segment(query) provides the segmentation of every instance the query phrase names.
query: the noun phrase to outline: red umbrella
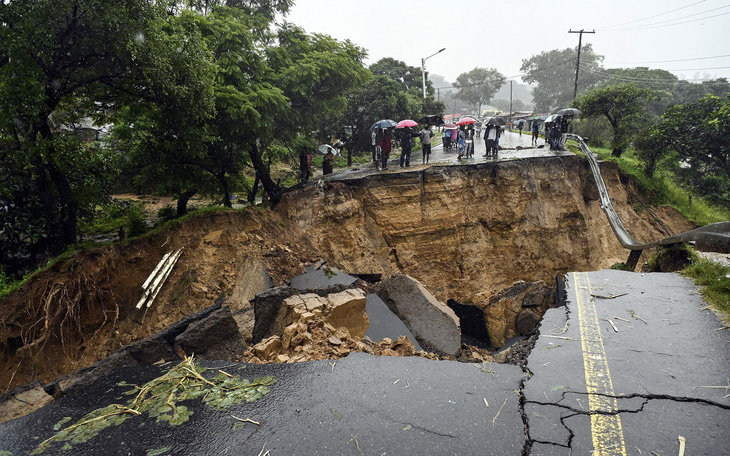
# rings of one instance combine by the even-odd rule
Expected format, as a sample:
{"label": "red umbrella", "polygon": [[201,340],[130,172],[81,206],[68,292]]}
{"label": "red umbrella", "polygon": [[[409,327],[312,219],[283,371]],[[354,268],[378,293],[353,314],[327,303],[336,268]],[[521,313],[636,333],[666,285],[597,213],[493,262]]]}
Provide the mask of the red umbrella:
{"label": "red umbrella", "polygon": [[472,117],[466,116],[465,116],[458,121],[456,125],[466,125],[473,124],[477,122],[477,120]]}
{"label": "red umbrella", "polygon": [[400,128],[413,127],[419,125],[415,121],[408,119],[400,121],[395,128]]}
{"label": "red umbrella", "polygon": [[452,129],[457,128],[455,124],[451,123],[448,123],[443,126],[446,129]]}

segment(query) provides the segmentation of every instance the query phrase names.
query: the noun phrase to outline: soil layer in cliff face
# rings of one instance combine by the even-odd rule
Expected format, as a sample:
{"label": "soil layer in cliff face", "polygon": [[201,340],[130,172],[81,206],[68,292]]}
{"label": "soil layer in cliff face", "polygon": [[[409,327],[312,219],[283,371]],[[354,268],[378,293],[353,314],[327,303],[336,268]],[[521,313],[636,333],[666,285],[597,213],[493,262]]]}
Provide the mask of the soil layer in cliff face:
{"label": "soil layer in cliff face", "polygon": [[[139,340],[223,299],[234,312],[250,308],[246,287],[253,263],[264,265],[275,285],[282,285],[322,258],[343,271],[355,274],[405,274],[416,278],[442,303],[453,300],[487,309],[502,291],[519,281],[552,285],[558,273],[601,269],[626,260],[628,254],[614,237],[602,211],[587,164],[576,156],[455,166],[433,166],[407,172],[380,174],[353,180],[317,182],[289,191],[275,210],[255,208],[209,213],[171,224],[149,236],[81,252],[48,268],[0,304],[0,358],[5,369],[0,370],[2,391],[38,379],[44,383],[91,364],[130,343]],[[604,162],[602,169],[613,203],[625,226],[638,240],[648,241],[665,236],[658,224],[647,219],[646,211],[638,214],[615,165]],[[151,309],[136,310],[143,283],[165,253],[182,248],[184,252]],[[671,208],[656,208],[655,213],[676,233],[693,227]]]}

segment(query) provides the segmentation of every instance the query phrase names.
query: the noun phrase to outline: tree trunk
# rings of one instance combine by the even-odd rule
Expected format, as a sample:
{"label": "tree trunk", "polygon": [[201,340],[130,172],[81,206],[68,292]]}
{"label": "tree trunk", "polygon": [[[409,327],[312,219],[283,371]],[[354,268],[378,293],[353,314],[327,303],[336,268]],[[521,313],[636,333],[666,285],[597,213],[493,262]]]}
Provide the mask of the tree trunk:
{"label": "tree trunk", "polygon": [[252,206],[255,202],[256,196],[257,195],[260,182],[258,172],[255,173],[255,178],[254,183],[251,190],[250,191],[247,196],[247,200]]}
{"label": "tree trunk", "polygon": [[221,172],[216,175],[217,180],[218,179],[223,190],[224,196],[223,202],[224,206],[229,208],[232,207],[231,199],[230,197],[231,193],[230,192],[230,188],[225,175],[225,172]]}
{"label": "tree trunk", "polygon": [[73,194],[71,186],[66,176],[52,163],[47,165],[49,170],[49,174],[55,187],[57,190],[59,201],[61,208],[61,224],[63,244],[62,251],[67,246],[76,243],[78,232],[78,208],[73,198]]}
{"label": "tree trunk", "polygon": [[32,187],[36,193],[39,199],[45,215],[44,229],[46,234],[46,239],[33,248],[34,253],[36,248],[40,251],[49,251],[55,254],[65,249],[61,245],[63,244],[61,235],[62,229],[58,213],[57,205],[53,193],[49,177],[43,164],[40,155],[29,151],[30,159],[34,172],[35,176]]}
{"label": "tree trunk", "polygon": [[274,206],[280,201],[283,193],[281,187],[274,182],[270,175],[269,171],[264,163],[260,152],[257,145],[253,144],[250,150],[250,156],[254,167],[266,193]]}
{"label": "tree trunk", "polygon": [[197,193],[197,190],[191,190],[183,192],[178,198],[177,201],[177,217],[181,217],[187,214],[187,205],[191,197]]}

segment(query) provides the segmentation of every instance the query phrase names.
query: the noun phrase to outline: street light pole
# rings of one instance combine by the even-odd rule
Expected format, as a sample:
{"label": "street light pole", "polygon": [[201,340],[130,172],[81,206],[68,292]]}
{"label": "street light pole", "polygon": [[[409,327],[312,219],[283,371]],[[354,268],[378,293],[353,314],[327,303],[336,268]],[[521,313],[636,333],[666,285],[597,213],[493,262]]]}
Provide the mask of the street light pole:
{"label": "street light pole", "polygon": [[444,47],[437,52],[427,57],[421,59],[422,61],[422,78],[423,98],[426,99],[426,85],[425,66],[425,61],[429,58],[434,56],[444,51],[445,49]]}

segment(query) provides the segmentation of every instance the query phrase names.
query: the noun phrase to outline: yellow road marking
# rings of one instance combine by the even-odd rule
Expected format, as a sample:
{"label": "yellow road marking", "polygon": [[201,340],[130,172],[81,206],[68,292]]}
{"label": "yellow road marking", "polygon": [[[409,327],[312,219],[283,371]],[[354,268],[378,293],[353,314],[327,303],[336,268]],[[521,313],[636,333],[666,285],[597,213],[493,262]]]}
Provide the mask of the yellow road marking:
{"label": "yellow road marking", "polygon": [[591,422],[592,438],[594,447],[593,456],[627,456],[621,422],[607,360],[594,303],[590,298],[590,285],[587,273],[573,273],[578,311],[586,385],[588,394]]}

